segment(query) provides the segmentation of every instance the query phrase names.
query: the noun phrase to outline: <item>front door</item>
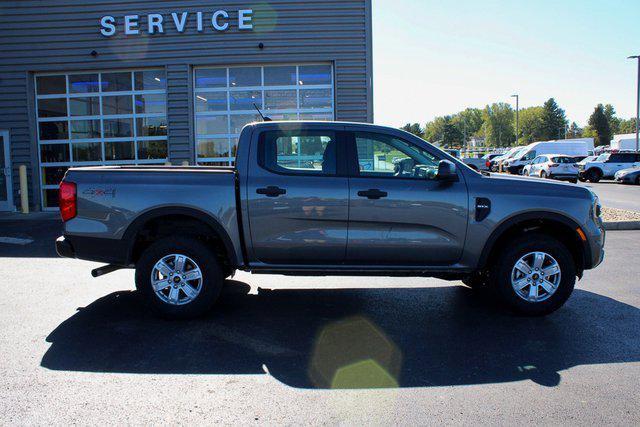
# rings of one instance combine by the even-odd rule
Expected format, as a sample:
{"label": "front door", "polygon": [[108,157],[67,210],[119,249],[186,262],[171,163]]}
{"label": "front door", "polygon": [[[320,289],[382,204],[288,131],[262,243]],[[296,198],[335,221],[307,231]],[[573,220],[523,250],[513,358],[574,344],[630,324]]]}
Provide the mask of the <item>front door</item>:
{"label": "front door", "polygon": [[8,131],[0,131],[0,211],[10,211],[14,210],[12,195],[11,170],[10,156],[9,133]]}
{"label": "front door", "polygon": [[247,194],[252,256],[253,260],[266,265],[322,265],[338,264],[344,261],[346,250],[348,218],[348,179],[345,174],[343,147],[339,140],[341,132],[312,130],[304,130],[295,132],[273,131],[262,132],[257,141],[258,167],[249,167]]}
{"label": "front door", "polygon": [[351,170],[350,187],[350,214],[346,263],[353,265],[434,266],[454,264],[460,259],[465,241],[468,216],[468,202],[467,187],[461,175],[458,182],[439,182],[435,177],[440,159],[436,150],[431,150],[390,134],[354,132],[349,134]]}

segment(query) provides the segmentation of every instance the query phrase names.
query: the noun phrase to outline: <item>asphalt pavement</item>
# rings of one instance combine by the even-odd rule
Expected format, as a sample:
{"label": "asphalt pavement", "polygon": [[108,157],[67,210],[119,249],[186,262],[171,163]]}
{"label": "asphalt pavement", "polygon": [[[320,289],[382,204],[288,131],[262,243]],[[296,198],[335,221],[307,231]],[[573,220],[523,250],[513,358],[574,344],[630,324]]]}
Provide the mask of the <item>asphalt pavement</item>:
{"label": "asphalt pavement", "polygon": [[614,208],[640,212],[640,186],[634,185],[626,185],[618,184],[614,181],[602,181],[598,183],[580,183],[578,184],[592,189],[599,197],[604,206]]}
{"label": "asphalt pavement", "polygon": [[640,421],[640,283],[640,263],[628,262],[640,253],[640,232],[610,232],[607,236],[607,258],[602,266],[586,274],[566,306],[549,317],[532,319],[513,316],[456,282],[411,278],[292,278],[239,274],[228,283],[219,305],[205,319],[171,323],[154,318],[142,309],[133,288],[133,272],[126,269],[94,280],[89,273],[96,263],[56,258],[52,242],[59,233],[59,221],[49,221],[39,226],[1,221],[0,236],[17,237],[22,244],[0,243],[0,331],[0,424],[358,424],[581,424],[639,425]]}

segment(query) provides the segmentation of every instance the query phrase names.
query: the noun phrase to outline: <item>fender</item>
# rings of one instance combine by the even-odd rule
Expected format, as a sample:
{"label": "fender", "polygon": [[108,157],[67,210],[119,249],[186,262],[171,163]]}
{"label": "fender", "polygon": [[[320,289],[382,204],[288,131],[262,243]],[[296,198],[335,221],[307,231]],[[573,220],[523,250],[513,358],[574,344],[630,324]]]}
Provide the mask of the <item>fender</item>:
{"label": "fender", "polygon": [[158,218],[171,215],[180,215],[190,217],[200,221],[210,226],[221,239],[224,245],[232,266],[238,266],[238,262],[234,248],[230,237],[222,225],[213,217],[203,212],[193,208],[183,207],[159,207],[146,212],[136,217],[124,232],[122,240],[126,242],[128,246],[127,255],[127,260],[131,260],[136,235],[148,221]]}
{"label": "fender", "polygon": [[[534,211],[514,215],[508,218],[499,224],[487,240],[482,251],[478,266],[480,268],[484,268],[493,249],[497,241],[507,230],[521,222],[538,219],[554,221],[562,224],[568,227],[575,233],[576,229],[580,228],[580,225],[572,219],[564,215],[552,212],[540,211]],[[580,239],[583,250],[582,256],[584,265],[587,265],[589,259],[591,259],[591,250],[588,244]]]}

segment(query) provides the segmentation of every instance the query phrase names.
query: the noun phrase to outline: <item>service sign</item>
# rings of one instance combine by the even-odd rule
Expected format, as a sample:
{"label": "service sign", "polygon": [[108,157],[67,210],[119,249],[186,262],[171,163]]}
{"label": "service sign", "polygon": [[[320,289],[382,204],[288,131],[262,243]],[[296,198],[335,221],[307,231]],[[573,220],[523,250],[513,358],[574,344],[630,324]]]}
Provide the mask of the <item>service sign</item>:
{"label": "service sign", "polygon": [[[217,10],[212,12],[173,12],[168,14],[152,13],[146,15],[146,20],[142,20],[140,15],[126,15],[122,17],[117,17],[110,15],[103,16],[100,20],[100,33],[106,37],[111,37],[121,33],[128,37],[143,34],[162,34],[169,29],[182,33],[187,31],[202,32],[208,29],[212,31],[223,32],[229,29],[232,21],[231,14],[226,10]],[[253,9],[239,9],[237,13],[237,28],[242,31],[248,31],[253,30]]]}

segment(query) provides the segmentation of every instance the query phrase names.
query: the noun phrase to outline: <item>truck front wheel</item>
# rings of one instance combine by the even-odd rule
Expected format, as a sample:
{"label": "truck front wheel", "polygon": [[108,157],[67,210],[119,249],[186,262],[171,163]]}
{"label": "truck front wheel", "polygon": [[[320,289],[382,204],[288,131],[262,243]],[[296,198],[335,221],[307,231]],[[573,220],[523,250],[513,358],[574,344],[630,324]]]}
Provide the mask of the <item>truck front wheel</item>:
{"label": "truck front wheel", "polygon": [[561,307],[567,300],[573,291],[576,278],[576,267],[570,252],[562,242],[545,234],[535,233],[528,233],[506,245],[501,253],[497,258],[492,273],[492,284],[497,294],[506,305],[518,314],[533,316],[545,315],[553,312]]}
{"label": "truck front wheel", "polygon": [[214,253],[203,243],[195,239],[187,237],[166,237],[150,245],[142,254],[136,265],[135,281],[138,292],[154,312],[165,318],[180,319],[193,318],[204,314],[210,309],[219,296],[223,283],[223,273]]}

